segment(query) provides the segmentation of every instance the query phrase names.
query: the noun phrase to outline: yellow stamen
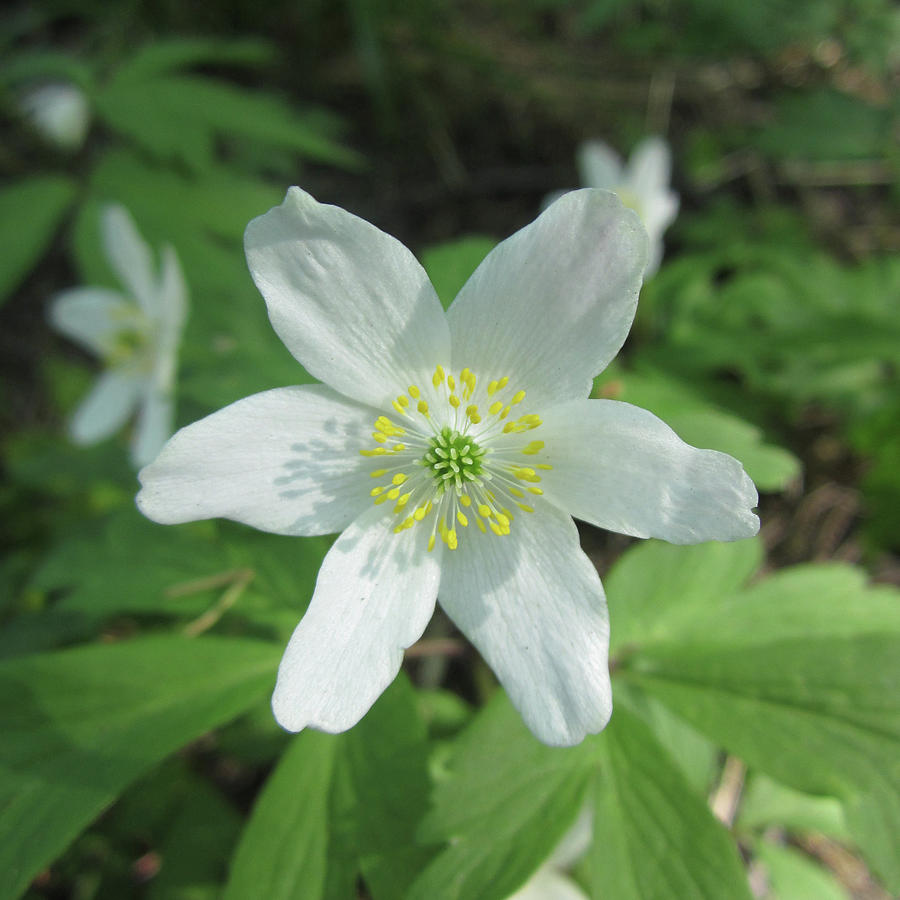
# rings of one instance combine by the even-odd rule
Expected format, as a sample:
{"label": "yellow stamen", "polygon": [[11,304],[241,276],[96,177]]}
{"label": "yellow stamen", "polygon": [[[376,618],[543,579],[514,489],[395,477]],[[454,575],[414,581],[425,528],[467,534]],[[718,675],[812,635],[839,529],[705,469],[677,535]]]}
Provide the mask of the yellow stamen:
{"label": "yellow stamen", "polygon": [[387,473],[388,469],[378,469],[370,472],[370,477],[377,478],[381,477]]}
{"label": "yellow stamen", "polygon": [[489,411],[491,415],[496,415],[503,407],[502,401],[496,401],[489,406]]}
{"label": "yellow stamen", "polygon": [[424,400],[420,400],[417,405],[417,409],[420,414],[427,416],[429,412],[429,408],[427,402]]}
{"label": "yellow stamen", "polygon": [[420,396],[420,389],[415,385],[410,385],[408,389],[408,395],[414,399],[418,399]]}
{"label": "yellow stamen", "polygon": [[466,516],[459,509],[456,516],[459,523],[464,527],[468,527],[468,520]]}
{"label": "yellow stamen", "polygon": [[459,501],[461,505],[465,506],[467,509],[471,504],[471,498],[467,495],[464,494],[459,497]]}
{"label": "yellow stamen", "polygon": [[399,485],[404,483],[407,479],[407,475],[402,473],[398,473],[393,476],[392,481],[393,485]]}

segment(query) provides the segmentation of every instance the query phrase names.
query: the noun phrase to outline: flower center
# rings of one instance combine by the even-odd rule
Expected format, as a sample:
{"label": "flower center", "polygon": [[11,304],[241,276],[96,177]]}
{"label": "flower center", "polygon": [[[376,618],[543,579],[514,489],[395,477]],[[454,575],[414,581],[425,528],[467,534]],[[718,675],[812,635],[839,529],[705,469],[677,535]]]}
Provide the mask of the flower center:
{"label": "flower center", "polygon": [[375,420],[374,447],[360,450],[361,455],[377,460],[370,477],[385,481],[369,491],[376,505],[394,501],[393,512],[400,520],[393,530],[398,533],[424,522],[429,533],[428,551],[434,548],[438,535],[451,550],[457,549],[461,534],[473,521],[479,534],[509,535],[514,517],[513,509],[534,513],[528,494],[541,496],[539,471],[553,468],[544,461],[544,441],[531,439],[530,433],[543,423],[536,414],[516,415],[513,411],[525,400],[526,391],[509,388],[509,376],[483,382],[467,367],[455,378],[438,365],[429,386],[411,385],[392,402],[398,420],[381,415]]}

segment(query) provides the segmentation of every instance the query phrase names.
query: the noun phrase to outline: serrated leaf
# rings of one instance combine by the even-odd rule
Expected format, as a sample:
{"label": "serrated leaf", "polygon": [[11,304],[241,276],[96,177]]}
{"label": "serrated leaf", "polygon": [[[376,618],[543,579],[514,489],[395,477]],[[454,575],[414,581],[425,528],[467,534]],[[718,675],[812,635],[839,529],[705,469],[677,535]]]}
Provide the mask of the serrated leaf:
{"label": "serrated leaf", "polygon": [[237,848],[224,896],[226,900],[242,900],[249,897],[264,897],[268,900],[319,900],[325,893],[329,822],[329,803],[333,767],[340,737],[308,730],[295,737],[259,796],[250,819]]}
{"label": "serrated leaf", "polygon": [[695,793],[648,727],[620,704],[604,734],[596,740],[603,764],[595,791],[594,840],[588,857],[593,895],[621,900],[668,900],[675,897],[714,900],[751,900],[748,882],[733,839],[711,814],[703,794]]}
{"label": "serrated leaf", "polygon": [[0,191],[0,244],[4,248],[0,258],[0,305],[34,267],[46,251],[61,222],[63,216],[73,201],[77,189],[74,182],[61,176],[34,176],[6,186]]}
{"label": "serrated leaf", "polygon": [[539,743],[526,729],[504,694],[498,692],[455,743],[447,775],[434,789],[432,810],[423,823],[419,836],[421,842],[447,842],[445,847],[412,885],[407,900],[503,900],[520,887],[549,855],[572,824],[582,804],[595,752],[588,742],[572,749],[551,748]]}
{"label": "serrated leaf", "polygon": [[0,745],[0,830],[6,837],[0,849],[0,896],[16,897],[41,868],[53,860],[124,788],[168,754],[251,706],[271,687],[280,648],[256,641],[211,638],[192,640],[179,637],[153,637],[118,644],[89,646],[50,654],[40,654],[0,664],[0,709],[4,725],[4,738]]}

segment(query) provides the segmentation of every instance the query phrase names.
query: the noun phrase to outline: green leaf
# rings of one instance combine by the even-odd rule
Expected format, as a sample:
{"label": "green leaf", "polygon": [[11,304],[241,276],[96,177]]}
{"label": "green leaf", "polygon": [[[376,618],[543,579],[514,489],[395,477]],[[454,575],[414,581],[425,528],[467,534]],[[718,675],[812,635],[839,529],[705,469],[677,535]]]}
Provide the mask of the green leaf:
{"label": "green leaf", "polygon": [[280,648],[248,640],[157,637],[30,656],[0,664],[0,715],[4,723],[4,737],[0,745],[0,832],[6,836],[0,851],[0,897],[14,897],[21,893],[35,874],[64,850],[68,843],[133,781],[168,754],[253,705],[271,686]]}
{"label": "green leaf", "polygon": [[748,882],[733,839],[711,813],[703,795],[695,792],[650,730],[619,703],[605,732],[597,741],[604,765],[596,788],[593,843],[589,855],[592,895],[627,900],[667,900],[674,897],[716,900],[751,900]]}
{"label": "green leaf", "polygon": [[762,830],[769,826],[777,825],[793,831],[818,832],[840,840],[847,840],[849,836],[842,807],[837,799],[830,797],[814,796],[791,789],[759,773],[753,773],[742,794],[737,826],[744,832],[750,830]]}
{"label": "green leaf", "polygon": [[595,752],[589,741],[569,749],[550,748],[538,742],[527,730],[504,694],[498,692],[455,743],[448,766],[449,774],[435,786],[432,809],[422,825],[419,839],[426,842],[446,841],[446,846],[413,884],[407,900],[503,900],[521,886],[554,849],[576,817],[584,797]]}
{"label": "green leaf", "polygon": [[473,235],[430,247],[422,251],[422,263],[445,309],[449,307],[466,281],[496,244],[496,240],[485,236]]}
{"label": "green leaf", "polygon": [[762,560],[763,548],[760,541],[753,539],[729,543],[710,542],[691,546],[678,546],[656,541],[641,542],[623,555],[604,579],[611,620],[611,652],[626,650],[630,645],[639,646],[686,633],[690,635],[698,612],[717,605],[740,589],[757,569]]}
{"label": "green leaf", "polygon": [[0,259],[0,305],[34,267],[48,248],[67,210],[73,201],[76,193],[75,182],[60,176],[35,176],[11,184],[0,190],[0,246],[4,247]]}
{"label": "green leaf", "polygon": [[342,788],[335,801],[335,828],[343,832],[342,840],[355,849],[368,890],[374,900],[389,900],[405,896],[416,875],[433,855],[433,851],[416,843],[416,831],[428,808],[430,783],[428,775],[428,749],[425,726],[418,712],[415,691],[406,677],[401,674],[360,723],[343,736],[340,758]]}
{"label": "green leaf", "polygon": [[294,739],[260,794],[236,852],[224,896],[226,900],[242,900],[249,897],[264,897],[268,900],[317,900],[324,895],[329,824],[329,801],[334,763],[340,737],[307,730]]}
{"label": "green leaf", "polygon": [[770,890],[769,896],[777,900],[850,900],[851,895],[831,873],[805,855],[787,846],[779,846],[763,841],[758,844],[755,849],[756,859],[762,862],[765,869]]}
{"label": "green leaf", "polygon": [[139,49],[117,69],[116,78],[138,81],[188,67],[206,64],[231,64],[258,65],[271,60],[274,51],[270,44],[253,39],[227,40],[208,38],[177,38],[150,43]]}
{"label": "green leaf", "polygon": [[802,791],[843,798],[851,832],[890,884],[900,883],[900,871],[888,836],[900,828],[900,711],[896,688],[900,674],[900,656],[895,635],[874,634],[839,637],[820,636],[773,639],[768,643],[741,640],[741,634],[717,643],[715,633],[699,626],[694,643],[649,646],[634,655],[621,675],[647,690],[718,743],[753,766]]}

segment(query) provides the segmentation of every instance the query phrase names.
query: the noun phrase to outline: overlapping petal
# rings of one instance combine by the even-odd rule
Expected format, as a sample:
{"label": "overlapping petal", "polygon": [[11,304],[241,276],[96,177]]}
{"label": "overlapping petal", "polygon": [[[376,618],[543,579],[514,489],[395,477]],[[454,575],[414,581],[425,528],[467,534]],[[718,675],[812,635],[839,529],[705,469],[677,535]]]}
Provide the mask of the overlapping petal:
{"label": "overlapping petal", "polygon": [[323,384],[275,389],[245,398],[185,428],[173,436],[155,461],[139,473],[143,487],[136,500],[142,512],[154,521],[169,524],[215,517],[230,518],[269,532],[298,535],[326,534],[342,530],[371,503],[364,459],[357,451],[369,442],[375,411],[343,397]]}
{"label": "overlapping petal", "polygon": [[250,271],[267,304],[272,325],[289,350],[310,373],[346,396],[384,408],[407,386],[429,380],[438,362],[446,366],[450,356],[448,327],[439,300],[422,267],[406,247],[371,224],[336,207],[320,203],[298,188],[291,188],[282,204],[250,222],[245,233],[245,248]]}
{"label": "overlapping petal", "polygon": [[612,148],[602,141],[595,140],[586,142],[580,145],[577,151],[577,164],[581,182],[585,186],[613,190],[622,182],[623,168],[621,158]]}
{"label": "overlapping petal", "polygon": [[554,469],[541,474],[546,498],[572,515],[599,527],[639,537],[657,537],[678,545],[713,540],[729,541],[749,537],[757,533],[760,521],[752,511],[758,500],[756,489],[738,461],[724,453],[692,447],[681,440],[667,425],[648,411],[626,403],[609,400],[574,400],[546,411],[541,431],[546,443],[546,457]]}
{"label": "overlapping petal", "polygon": [[117,431],[127,420],[133,412],[141,394],[142,380],[131,371],[115,368],[102,373],[93,387],[78,407],[70,423],[70,431],[72,438],[76,443],[89,444],[105,439]]}
{"label": "overlapping petal", "polygon": [[647,237],[637,217],[609,192],[588,189],[571,192],[552,204],[538,219],[495,247],[467,282],[448,312],[453,344],[453,366],[458,369],[467,366],[489,380],[511,374],[528,391],[529,401],[538,406],[588,394],[593,376],[607,366],[623,344],[634,317],[641,278],[647,258]]}
{"label": "overlapping petal", "polygon": [[421,534],[408,530],[396,535],[385,519],[391,516],[380,507],[371,507],[343,532],[324,559],[309,609],[294,632],[281,662],[272,704],[275,717],[284,728],[296,732],[309,725],[330,732],[340,732],[354,726],[396,676],[402,662],[403,650],[419,638],[432,614],[441,576],[441,546],[427,554],[421,551]]}
{"label": "overlapping petal", "polygon": [[532,732],[547,744],[563,746],[577,744],[586,734],[600,732],[611,714],[611,693],[608,669],[608,619],[604,592],[596,571],[579,546],[578,532],[570,516],[542,502],[534,513],[516,515],[510,534],[502,537],[473,535],[458,552],[446,553],[439,602],[492,668]]}

